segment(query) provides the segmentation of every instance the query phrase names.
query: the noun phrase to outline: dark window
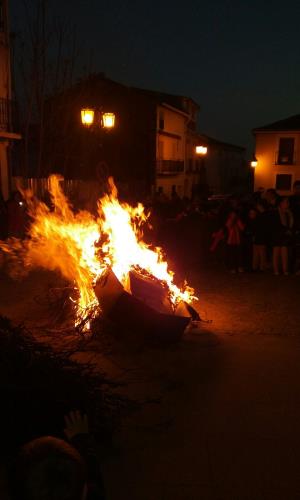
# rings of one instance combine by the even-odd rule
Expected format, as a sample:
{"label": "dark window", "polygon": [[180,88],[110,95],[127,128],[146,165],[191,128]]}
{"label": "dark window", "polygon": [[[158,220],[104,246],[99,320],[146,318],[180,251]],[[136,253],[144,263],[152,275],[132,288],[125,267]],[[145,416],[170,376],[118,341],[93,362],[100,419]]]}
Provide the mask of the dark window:
{"label": "dark window", "polygon": [[277,163],[280,164],[293,164],[294,162],[294,138],[280,138],[279,145],[279,149]]}
{"label": "dark window", "polygon": [[4,0],[0,0],[0,32],[1,32],[5,31],[5,15],[3,1]]}
{"label": "dark window", "polygon": [[162,112],[160,112],[159,117],[159,129],[163,130],[164,128],[164,113]]}
{"label": "dark window", "polygon": [[287,191],[291,190],[292,180],[292,175],[286,174],[277,174],[276,179],[276,189],[279,190]]}

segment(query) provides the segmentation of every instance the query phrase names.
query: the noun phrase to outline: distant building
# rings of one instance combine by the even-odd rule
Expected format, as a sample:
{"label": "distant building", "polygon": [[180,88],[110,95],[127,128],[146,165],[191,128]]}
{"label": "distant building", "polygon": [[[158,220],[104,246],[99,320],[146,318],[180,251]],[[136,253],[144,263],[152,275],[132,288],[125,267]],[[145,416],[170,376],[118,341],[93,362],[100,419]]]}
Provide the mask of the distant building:
{"label": "distant building", "polygon": [[198,143],[206,144],[208,151],[207,155],[200,161],[200,178],[203,184],[207,184],[212,194],[227,194],[247,191],[249,187],[249,170],[245,158],[245,148],[240,146],[223,142],[203,134],[197,134]]}
{"label": "distant building", "polygon": [[168,196],[172,196],[175,191],[180,197],[184,196],[191,197],[194,187],[199,181],[199,171],[191,167],[191,157],[195,162],[196,158],[195,147],[190,145],[196,126],[197,115],[199,107],[192,99],[180,97],[176,97],[178,102],[172,105],[168,104],[167,99],[162,99],[157,103],[156,112],[157,119],[156,140],[156,167],[155,190],[162,191]]}
{"label": "distant building", "polygon": [[300,115],[295,115],[288,118],[254,129],[253,131],[255,138],[255,154],[257,161],[257,165],[255,169],[255,189],[264,188],[274,188],[281,194],[290,194],[292,189],[293,184],[296,180],[300,180]]}
{"label": "distant building", "polygon": [[[45,145],[44,143],[41,177],[45,177],[52,172],[59,172],[67,179],[100,180],[104,174],[112,175],[125,192],[142,195],[162,191],[169,197],[175,190],[180,196],[192,194],[193,186],[199,182],[199,171],[190,176],[190,160],[187,153],[191,137],[195,132],[199,106],[190,98],[125,86],[110,79],[99,73],[82,81],[62,93],[48,100],[45,110],[46,121],[44,127]],[[115,113],[115,127],[108,132],[101,129],[98,116],[103,111]],[[80,116],[82,107],[96,110],[94,126],[84,129]],[[35,177],[36,173],[33,167],[30,176]],[[193,154],[196,160],[195,150]]]}
{"label": "distant building", "polygon": [[[198,133],[196,129],[199,107],[191,98],[127,86],[114,81],[100,73],[83,80],[63,92],[48,99],[45,106],[45,122],[43,126],[44,141],[41,165],[37,168],[31,160],[29,177],[38,177],[45,178],[51,173],[60,172],[70,185],[83,180],[85,185],[95,183],[100,184],[109,175],[113,176],[122,193],[141,197],[161,191],[169,198],[176,193],[181,197],[190,197],[194,194],[205,195],[212,191],[218,194],[236,191],[244,175],[244,148],[224,143]],[[106,112],[113,113],[115,117],[115,125],[109,132],[100,127],[101,115]],[[88,111],[94,110],[94,125],[84,127],[81,122],[81,111],[84,107]],[[202,147],[208,154],[197,154],[196,148]],[[32,141],[39,134],[37,128]],[[35,186],[35,181],[30,183],[31,187]],[[32,158],[40,156],[32,154]]]}
{"label": "distant building", "polygon": [[8,0],[1,0],[0,3],[0,186],[3,197],[7,199],[10,193],[11,177],[9,160],[10,156],[10,151],[11,141],[22,138],[20,135],[15,133],[15,106],[11,98],[11,77],[10,54],[10,38],[8,20]]}

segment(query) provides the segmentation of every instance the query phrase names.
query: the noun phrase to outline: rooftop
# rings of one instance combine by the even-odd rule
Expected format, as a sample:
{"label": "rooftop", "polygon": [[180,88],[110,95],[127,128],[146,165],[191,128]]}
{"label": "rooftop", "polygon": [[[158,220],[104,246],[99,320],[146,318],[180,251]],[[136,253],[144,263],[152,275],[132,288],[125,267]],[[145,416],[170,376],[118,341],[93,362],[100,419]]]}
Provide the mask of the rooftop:
{"label": "rooftop", "polygon": [[246,148],[238,145],[236,145],[221,141],[201,133],[202,134],[198,134],[198,135],[203,141],[209,145],[223,148],[224,149],[233,150],[237,151],[244,152]]}
{"label": "rooftop", "polygon": [[187,112],[186,102],[192,103],[195,107],[199,109],[199,105],[190,97],[166,93],[153,90],[131,87],[115,81],[109,78],[103,73],[96,73],[91,75],[86,78],[80,80],[70,88],[63,92],[63,94],[72,92],[79,93],[83,96],[89,96],[91,100],[97,100],[101,95],[101,99],[112,92],[121,93],[119,92],[136,93],[146,96],[150,99],[160,104],[165,103],[183,112]]}
{"label": "rooftop", "polygon": [[268,131],[300,131],[300,114],[297,114],[282,120],[281,120],[253,129],[253,133]]}

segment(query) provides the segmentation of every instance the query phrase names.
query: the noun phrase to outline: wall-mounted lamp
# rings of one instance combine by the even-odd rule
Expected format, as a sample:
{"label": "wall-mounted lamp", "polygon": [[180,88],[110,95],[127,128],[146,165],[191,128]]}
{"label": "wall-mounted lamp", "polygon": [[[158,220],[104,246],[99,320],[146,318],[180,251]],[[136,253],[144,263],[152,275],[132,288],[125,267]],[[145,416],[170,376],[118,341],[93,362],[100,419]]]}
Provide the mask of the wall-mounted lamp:
{"label": "wall-mounted lamp", "polygon": [[252,168],[256,168],[258,163],[258,162],[255,156],[253,156],[253,158],[250,164]]}
{"label": "wall-mounted lamp", "polygon": [[201,156],[205,156],[207,154],[208,148],[205,146],[201,145],[197,145],[195,149],[196,154]]}

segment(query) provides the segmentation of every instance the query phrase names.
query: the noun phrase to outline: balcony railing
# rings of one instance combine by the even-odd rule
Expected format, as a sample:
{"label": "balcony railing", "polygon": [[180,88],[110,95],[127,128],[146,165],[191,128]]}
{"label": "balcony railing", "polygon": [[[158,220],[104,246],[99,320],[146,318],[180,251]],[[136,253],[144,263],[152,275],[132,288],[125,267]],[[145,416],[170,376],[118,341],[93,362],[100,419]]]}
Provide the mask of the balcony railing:
{"label": "balcony railing", "polygon": [[157,160],[157,173],[160,174],[172,174],[179,173],[184,171],[184,161],[182,160]]}
{"label": "balcony railing", "polygon": [[15,101],[9,100],[4,98],[0,98],[0,130],[7,132],[19,132],[19,122],[18,118],[17,105]]}
{"label": "balcony railing", "polygon": [[275,165],[285,165],[290,166],[288,165],[293,165],[297,164],[297,160],[295,152],[293,153],[285,154],[279,151],[278,150],[275,154]]}

